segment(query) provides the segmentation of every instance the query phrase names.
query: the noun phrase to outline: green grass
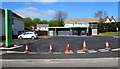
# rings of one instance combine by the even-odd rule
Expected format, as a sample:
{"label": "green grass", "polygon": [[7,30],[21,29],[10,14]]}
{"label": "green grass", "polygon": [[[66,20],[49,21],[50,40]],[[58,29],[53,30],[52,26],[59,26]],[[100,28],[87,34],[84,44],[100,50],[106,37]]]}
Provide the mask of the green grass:
{"label": "green grass", "polygon": [[120,30],[117,34],[117,32],[110,32],[100,33],[100,35],[120,35]]}

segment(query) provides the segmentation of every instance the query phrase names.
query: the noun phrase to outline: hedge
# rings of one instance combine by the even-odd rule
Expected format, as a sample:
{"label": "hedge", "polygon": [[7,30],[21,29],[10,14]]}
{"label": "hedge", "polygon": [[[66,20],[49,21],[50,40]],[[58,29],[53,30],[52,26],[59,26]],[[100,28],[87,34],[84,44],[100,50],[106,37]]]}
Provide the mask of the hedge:
{"label": "hedge", "polygon": [[120,22],[115,22],[117,23],[99,23],[98,26],[99,33],[110,32],[117,32],[116,28],[118,27],[118,28],[120,32]]}

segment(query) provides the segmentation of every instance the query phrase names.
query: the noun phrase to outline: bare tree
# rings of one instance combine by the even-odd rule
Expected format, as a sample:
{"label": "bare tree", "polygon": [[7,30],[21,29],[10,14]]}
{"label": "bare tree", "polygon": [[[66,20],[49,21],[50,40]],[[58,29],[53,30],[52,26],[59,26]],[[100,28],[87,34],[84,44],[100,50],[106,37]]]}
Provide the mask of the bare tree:
{"label": "bare tree", "polygon": [[61,21],[60,22],[61,26],[67,18],[67,13],[63,12],[64,11],[60,11],[58,12],[57,12],[53,18],[55,20]]}
{"label": "bare tree", "polygon": [[107,16],[107,12],[105,11],[97,11],[99,12],[95,13],[94,17],[101,18],[103,18]]}

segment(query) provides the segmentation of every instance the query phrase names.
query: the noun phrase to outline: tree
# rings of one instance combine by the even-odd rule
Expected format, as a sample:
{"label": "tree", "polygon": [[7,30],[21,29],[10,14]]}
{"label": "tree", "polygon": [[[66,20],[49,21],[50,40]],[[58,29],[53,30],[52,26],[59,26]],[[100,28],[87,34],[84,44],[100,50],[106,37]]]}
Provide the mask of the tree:
{"label": "tree", "polygon": [[34,25],[35,27],[36,25],[41,23],[41,19],[37,18],[35,18],[32,20]]}
{"label": "tree", "polygon": [[25,19],[24,17],[24,22],[26,27],[32,27],[33,25],[32,19],[30,17],[26,17]]}
{"label": "tree", "polygon": [[97,11],[99,12],[95,13],[94,17],[101,18],[103,18],[107,16],[107,12],[105,11]]}
{"label": "tree", "polygon": [[50,27],[54,27],[59,26],[59,21],[57,20],[50,20],[48,23]]}
{"label": "tree", "polygon": [[57,12],[53,18],[54,20],[58,20],[61,26],[62,26],[64,22],[67,18],[67,13],[60,11],[58,12]]}
{"label": "tree", "polygon": [[118,23],[100,23],[98,24],[99,32],[99,33],[108,32],[116,32],[116,29],[117,27],[120,28],[119,26],[120,24]]}
{"label": "tree", "polygon": [[47,24],[49,22],[46,20],[42,20],[41,23],[43,24]]}

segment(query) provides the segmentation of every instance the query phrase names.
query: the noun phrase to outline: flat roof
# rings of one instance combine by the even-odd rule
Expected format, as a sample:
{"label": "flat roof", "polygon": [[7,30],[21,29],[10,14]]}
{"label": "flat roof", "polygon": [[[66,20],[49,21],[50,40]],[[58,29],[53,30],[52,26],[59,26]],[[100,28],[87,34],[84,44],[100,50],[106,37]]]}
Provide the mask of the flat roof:
{"label": "flat roof", "polygon": [[86,26],[82,27],[78,26],[79,27],[75,26],[77,27],[47,27],[50,28],[90,28],[88,27],[84,27]]}

